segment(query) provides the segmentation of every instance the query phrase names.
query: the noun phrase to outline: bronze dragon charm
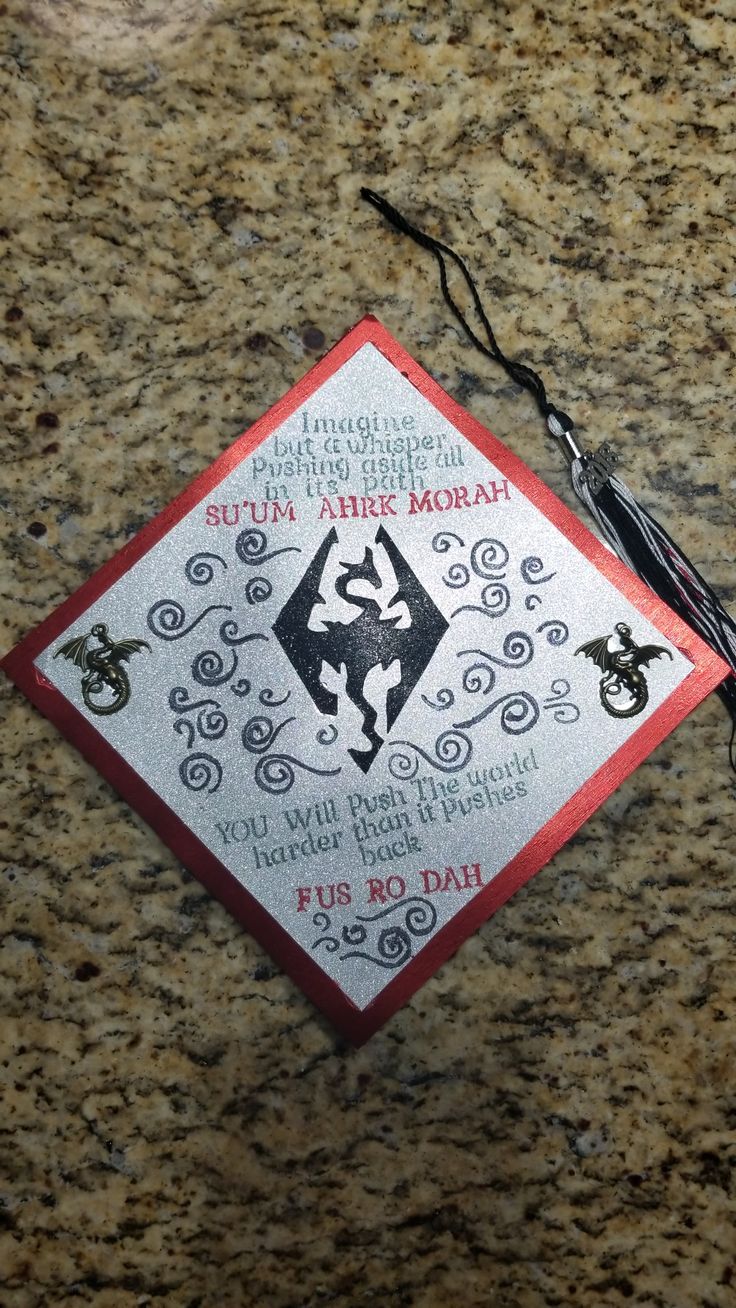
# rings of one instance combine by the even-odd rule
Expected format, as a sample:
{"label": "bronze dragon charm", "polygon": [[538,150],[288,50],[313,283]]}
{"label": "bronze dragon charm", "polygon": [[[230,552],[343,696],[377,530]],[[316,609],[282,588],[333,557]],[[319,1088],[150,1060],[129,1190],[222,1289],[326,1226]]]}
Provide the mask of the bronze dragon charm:
{"label": "bronze dragon charm", "polygon": [[[617,718],[630,718],[642,712],[648,701],[649,693],[646,679],[641,669],[664,655],[672,660],[672,653],[664,647],[653,645],[638,646],[631,636],[631,627],[624,623],[617,623],[614,633],[587,641],[574,652],[592,659],[603,672],[599,689],[601,704],[610,715]],[[622,648],[611,650],[608,644],[616,635]]]}
{"label": "bronze dragon charm", "polygon": [[[85,704],[90,711],[99,715],[110,715],[123,709],[130,700],[131,690],[129,678],[122,664],[130,659],[131,655],[145,649],[150,651],[150,645],[144,640],[129,638],[116,641],[109,637],[107,625],[97,622],[87,634],[73,638],[60,647],[53,657],[65,656],[83,671],[82,696]],[[90,638],[94,638],[100,643],[96,646],[89,647]]]}

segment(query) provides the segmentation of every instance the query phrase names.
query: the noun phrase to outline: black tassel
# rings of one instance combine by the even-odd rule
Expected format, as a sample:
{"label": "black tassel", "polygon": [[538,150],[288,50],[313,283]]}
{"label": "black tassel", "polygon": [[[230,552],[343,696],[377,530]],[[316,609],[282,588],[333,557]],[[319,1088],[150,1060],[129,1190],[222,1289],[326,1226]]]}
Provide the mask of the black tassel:
{"label": "black tassel", "polygon": [[[572,418],[549,402],[541,376],[526,365],[504,355],[497,342],[472,276],[456,251],[410,224],[384,197],[364,187],[360,196],[378,210],[396,229],[436,256],[444,300],[470,340],[481,352],[504,368],[508,375],[534,397],[552,435],[558,439],[570,465],[573,488],[621,560],[714,649],[733,670],[717,690],[733,721],[729,752],[730,764],[736,772],[736,625],[712,589],[662,527],[635,498],[625,484],[612,472],[617,458],[607,443],[593,456],[580,448],[573,434]],[[487,339],[487,344],[477,335],[453,297],[448,284],[446,258],[451,260],[462,274]]]}

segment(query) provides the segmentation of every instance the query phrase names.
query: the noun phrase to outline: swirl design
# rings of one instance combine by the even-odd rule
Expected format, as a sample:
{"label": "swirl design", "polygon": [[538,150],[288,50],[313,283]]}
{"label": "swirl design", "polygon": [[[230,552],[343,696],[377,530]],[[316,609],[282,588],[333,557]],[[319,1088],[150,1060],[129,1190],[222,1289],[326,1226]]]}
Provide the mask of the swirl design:
{"label": "swirl design", "polygon": [[242,530],[236,539],[235,546],[236,554],[243,563],[252,566],[263,563],[279,555],[289,552],[301,553],[301,549],[293,546],[281,548],[267,553],[267,537],[265,533],[257,528],[252,527]]}
{"label": "swirl design", "polygon": [[[458,651],[457,658],[467,655],[476,655],[480,658],[489,662],[505,668],[516,669],[526,666],[534,658],[534,646],[531,637],[523,631],[514,630],[507,634],[502,645],[503,658],[480,649],[471,649]],[[466,684],[465,688],[470,689]]]}
{"label": "swirl design", "polygon": [[562,725],[572,725],[580,719],[580,709],[574,702],[564,699],[571,691],[570,683],[565,678],[557,678],[550,685],[550,696],[543,701],[543,709],[552,710],[552,714],[555,721]]}
{"label": "swirl design", "polygon": [[[472,694],[488,694],[494,687],[496,680],[496,672],[488,663],[476,661],[465,669],[463,676],[463,689]],[[462,653],[469,653],[472,651],[463,651]]]}
{"label": "swirl design", "polygon": [[[197,718],[197,730],[201,739],[212,740],[220,739],[226,732],[228,725],[228,720],[226,716],[221,710],[219,704],[213,701],[214,707],[209,713],[201,710]],[[180,718],[173,723],[174,730],[181,734],[186,730],[188,735],[187,748],[191,750],[196,732],[193,725],[188,719]]]}
{"label": "swirl design", "polygon": [[292,692],[288,689],[281,698],[277,698],[274,691],[269,688],[264,688],[259,694],[259,700],[262,705],[269,707],[281,707],[287,702]]}
{"label": "swirl design", "polygon": [[457,723],[452,728],[442,732],[435,742],[435,751],[434,756],[416,744],[407,740],[399,740],[395,744],[413,752],[409,754],[397,748],[390,756],[388,766],[392,776],[399,780],[409,780],[417,774],[420,759],[424,759],[428,764],[437,770],[447,773],[456,772],[466,766],[472,756],[472,745],[470,739],[457,730]]}
{"label": "swirl design", "polygon": [[[187,713],[198,712],[197,721],[197,731],[203,739],[212,740],[221,738],[227,730],[228,720],[217,700],[209,699],[190,701],[187,689],[181,686],[172,688],[169,697],[169,707],[177,713]],[[181,716],[172,726],[177,733],[182,734],[186,731],[188,735],[187,748],[191,749],[194,738],[194,725],[187,719]]]}
{"label": "swirl design", "polygon": [[478,613],[485,617],[494,619],[503,616],[508,610],[510,603],[510,592],[507,586],[500,581],[493,581],[484,587],[481,596],[481,605],[464,605],[457,608],[451,615],[453,619],[460,614],[466,612]]}
{"label": "swirl design", "polygon": [[220,739],[227,731],[228,719],[217,702],[213,700],[213,706],[209,711],[201,710],[197,717],[197,729],[201,738],[208,740]]}
{"label": "swirl design", "polygon": [[452,548],[452,544],[455,543],[460,547],[464,547],[464,541],[460,536],[451,531],[439,531],[432,539],[431,546],[434,551],[438,553],[446,553]]}
{"label": "swirl design", "polygon": [[238,665],[238,656],[233,652],[233,664],[228,670],[220,653],[214,650],[204,650],[199,653],[193,661],[191,668],[191,675],[197,683],[203,686],[211,687],[225,684],[233,675]]}
{"label": "swirl design", "polygon": [[328,746],[332,744],[337,740],[338,734],[338,730],[337,726],[333,724],[329,725],[318,730],[316,734],[316,739],[319,744],[323,746]]}
{"label": "swirl design", "polygon": [[[429,935],[437,924],[437,912],[429,901],[419,896],[409,896],[372,915],[357,913],[355,922],[343,926],[340,933],[342,945],[354,946],[340,955],[340,962],[350,958],[360,958],[377,966],[392,970],[404,964],[413,954],[413,939]],[[327,952],[333,953],[342,946],[336,937],[329,934],[332,924],[328,913],[317,912],[311,920],[321,933],[312,944],[312,950],[323,946]],[[404,911],[403,923],[387,925],[380,930],[374,946],[375,954],[355,947],[364,944],[368,938],[369,932],[365,924],[379,923],[391,915]]]}
{"label": "swirl design", "polygon": [[340,946],[338,941],[335,937],[327,936],[321,936],[313,942],[312,947],[313,950],[321,946],[324,946],[326,952],[331,953],[337,952]]}
{"label": "swirl design", "polygon": [[252,605],[266,601],[273,594],[273,587],[270,581],[266,577],[258,576],[249,579],[246,584],[245,589],[245,597],[248,604]]}
{"label": "swirl design", "polygon": [[537,556],[528,556],[522,562],[520,566],[520,571],[523,581],[530,585],[544,584],[553,578],[557,573],[554,571],[545,576],[541,575],[544,570],[544,565],[542,560]]}
{"label": "swirl design", "polygon": [[251,683],[248,678],[240,678],[236,683],[230,686],[230,691],[241,699],[245,697],[251,692]]}
{"label": "swirl design", "polygon": [[504,732],[511,735],[520,735],[530,730],[539,719],[539,707],[533,696],[526,691],[510,692],[487,705],[475,716],[453,724],[458,731],[475,726],[501,706],[500,724]]}
{"label": "swirl design", "polygon": [[249,632],[243,635],[239,635],[239,630],[237,621],[233,619],[228,619],[223,622],[220,627],[220,637],[225,644],[231,647],[240,645],[257,640],[269,640],[265,634]]}
{"label": "swirl design", "polygon": [[342,927],[341,938],[345,944],[354,945],[362,944],[367,938],[368,933],[365,927],[358,922],[351,925]]}
{"label": "swirl design", "polygon": [[217,554],[206,552],[201,552],[191,556],[187,561],[184,569],[187,580],[193,585],[207,585],[213,580],[214,570],[211,560],[222,565],[223,570],[227,570],[227,564],[223,558]]}
{"label": "swirl design", "polygon": [[179,713],[193,712],[204,707],[215,704],[217,702],[209,698],[195,701],[190,700],[188,690],[182,686],[178,686],[171,689],[169,696],[169,706],[172,711]]}
{"label": "swirl design", "polygon": [[203,753],[196,753],[187,756],[179,766],[179,773],[182,783],[188,790],[195,791],[207,790],[210,795],[217,790],[222,780],[222,768],[219,762],[209,754]]}
{"label": "swirl design", "polygon": [[502,571],[509,562],[509,551],[501,541],[491,538],[482,538],[474,544],[471,551],[470,562],[473,572],[482,578],[489,580],[498,580],[503,575]]}
{"label": "swirl design", "polygon": [[454,693],[450,687],[444,687],[436,692],[436,701],[432,701],[429,697],[423,694],[421,696],[422,701],[431,708],[438,711],[442,711],[452,706],[455,701],[455,697]]}
{"label": "swirl design", "polygon": [[270,794],[284,794],[294,785],[297,768],[316,775],[327,776],[337,775],[341,771],[341,767],[334,769],[317,769],[287,754],[262,755],[255,768],[254,778],[258,787]]}
{"label": "swirl design", "polygon": [[536,608],[542,605],[543,601],[541,596],[535,593],[525,597],[525,607],[528,611],[532,611]]}
{"label": "swirl design", "polygon": [[196,733],[194,725],[190,721],[185,718],[179,718],[173,722],[173,730],[182,736],[185,732],[187,735],[186,747],[188,750],[192,748]]}
{"label": "swirl design", "polygon": [[470,582],[470,572],[466,565],[460,562],[455,562],[450,567],[447,574],[443,578],[443,582],[447,587],[457,589],[464,587]]}
{"label": "swirl design", "polygon": [[244,747],[250,753],[264,753],[273,743],[282,730],[291,722],[295,720],[293,717],[287,718],[276,727],[271,719],[264,715],[257,715],[250,718],[243,728],[241,736]]}
{"label": "swirl design", "polygon": [[536,630],[538,634],[546,631],[546,638],[549,644],[556,647],[562,646],[569,639],[569,630],[566,624],[561,619],[553,619],[543,622]]}
{"label": "swirl design", "polygon": [[[437,922],[437,912],[430,902],[418,896],[411,896],[373,915],[356,914],[358,923],[372,923],[383,919],[391,914],[405,910],[403,925],[394,924],[384,927],[378,935],[374,954],[358,949],[351,949],[341,955],[341,960],[357,957],[383,968],[392,970],[403,965],[413,954],[412,937],[422,937],[431,933]],[[347,933],[356,930],[352,928],[343,928],[343,940],[347,940]]]}
{"label": "swirl design", "polygon": [[170,641],[181,639],[188,634],[211,612],[216,610],[233,611],[231,606],[222,604],[207,606],[187,627],[185,609],[176,600],[162,599],[153,604],[147,613],[147,625],[154,635],[160,639]]}

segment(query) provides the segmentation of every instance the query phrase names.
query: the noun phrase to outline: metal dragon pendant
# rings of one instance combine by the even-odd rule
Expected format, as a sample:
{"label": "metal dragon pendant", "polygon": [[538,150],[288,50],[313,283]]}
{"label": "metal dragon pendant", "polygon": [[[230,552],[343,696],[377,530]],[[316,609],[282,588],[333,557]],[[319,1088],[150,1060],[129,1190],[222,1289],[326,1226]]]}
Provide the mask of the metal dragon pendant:
{"label": "metal dragon pendant", "polygon": [[[91,712],[100,715],[109,715],[123,709],[130,700],[131,692],[130,682],[122,663],[127,662],[132,654],[151,647],[146,641],[132,638],[116,641],[109,637],[107,625],[98,623],[85,635],[72,638],[55,652],[54,657],[64,656],[82,669],[83,674],[81,686],[84,703]],[[91,637],[100,642],[96,647],[89,647]]]}
{"label": "metal dragon pendant", "polygon": [[[630,718],[642,712],[648,701],[649,695],[647,681],[641,669],[665,654],[671,660],[673,655],[666,648],[650,644],[638,646],[631,636],[631,629],[626,623],[618,623],[613,633],[587,641],[574,652],[592,659],[603,672],[599,689],[601,704],[610,715],[617,718]],[[618,636],[621,648],[611,650],[608,643]]]}

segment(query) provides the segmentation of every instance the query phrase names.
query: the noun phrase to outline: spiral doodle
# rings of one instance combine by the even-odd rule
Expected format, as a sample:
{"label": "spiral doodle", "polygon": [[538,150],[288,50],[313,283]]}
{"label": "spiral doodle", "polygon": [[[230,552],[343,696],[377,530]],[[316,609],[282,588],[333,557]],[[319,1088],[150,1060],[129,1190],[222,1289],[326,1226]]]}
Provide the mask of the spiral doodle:
{"label": "spiral doodle", "polygon": [[245,697],[251,692],[251,682],[246,678],[240,678],[236,683],[230,686],[230,691],[241,699]]}
{"label": "spiral doodle", "polygon": [[329,916],[326,912],[316,912],[312,919],[313,924],[321,933],[311,946],[313,950],[323,945],[327,953],[335,953],[340,947],[339,942],[336,937],[328,935],[331,925],[331,920]]}
{"label": "spiral doodle", "polygon": [[341,956],[341,961],[348,958],[360,958],[386,969],[394,969],[403,965],[412,955],[412,949],[411,940],[408,932],[398,925],[384,928],[380,933],[376,945],[377,956],[358,949],[351,950]]}
{"label": "spiral doodle", "polygon": [[494,581],[484,587],[481,596],[482,605],[464,605],[457,608],[452,614],[452,619],[464,612],[478,613],[485,617],[496,619],[503,616],[508,610],[510,603],[510,593],[508,587],[500,581]]}
{"label": "spiral doodle", "polygon": [[194,724],[184,718],[179,718],[173,722],[173,730],[178,734],[182,735],[186,733],[187,737],[186,748],[191,750],[196,734]]}
{"label": "spiral doodle", "polygon": [[[437,912],[430,902],[418,896],[412,896],[394,904],[374,915],[357,914],[358,923],[371,923],[381,920],[394,913],[405,910],[403,925],[386,926],[380,933],[375,946],[376,953],[372,954],[359,949],[352,949],[341,955],[341,961],[350,958],[361,958],[380,967],[391,969],[401,966],[413,955],[412,937],[422,937],[431,933],[437,923]],[[347,934],[355,931],[355,927],[343,928],[342,936],[346,943],[354,943],[347,939]],[[354,942],[363,943],[363,939]]]}
{"label": "spiral doodle", "polygon": [[463,730],[474,726],[486,718],[500,706],[503,706],[501,710],[500,722],[503,732],[512,735],[520,735],[530,730],[539,719],[539,707],[534,697],[526,691],[508,693],[487,705],[475,716],[453,724],[456,730]]}
{"label": "spiral doodle", "polygon": [[269,688],[264,688],[259,694],[259,700],[262,705],[269,707],[280,707],[286,703],[291,695],[291,690],[287,690],[281,698],[277,698],[274,691]]}
{"label": "spiral doodle", "polygon": [[336,937],[325,935],[321,935],[313,942],[311,947],[313,950],[319,947],[324,947],[326,952],[331,953],[335,953],[340,947],[339,942]]}
{"label": "spiral doodle", "polygon": [[290,755],[282,754],[262,755],[255,768],[254,778],[259,788],[271,794],[281,794],[290,790],[294,783],[297,768],[316,775],[327,776],[337,775],[342,771],[341,767],[333,769],[320,769],[310,766]]}
{"label": "spiral doodle", "polygon": [[282,730],[291,722],[295,720],[293,717],[287,718],[276,727],[272,720],[264,715],[257,715],[250,718],[243,728],[241,735],[243,744],[246,750],[252,753],[264,753],[273,743]]}
{"label": "spiral doodle", "polygon": [[[501,649],[505,658],[480,649],[459,650],[456,657],[460,658],[469,655],[475,655],[486,662],[473,664],[464,674],[463,683],[464,688],[472,693],[480,692],[487,694],[492,687],[495,677],[487,664],[492,663],[507,669],[518,669],[527,665],[534,658],[534,646],[531,637],[523,631],[515,630],[507,633]],[[491,675],[485,686],[478,684],[478,677],[470,678],[470,674],[481,670],[486,671]],[[471,679],[474,684],[468,684]]]}
{"label": "spiral doodle", "polygon": [[266,601],[273,594],[273,587],[270,581],[266,577],[258,576],[249,579],[246,584],[245,589],[245,597],[248,604],[252,605]]}
{"label": "spiral doodle", "polygon": [[213,579],[215,571],[210,561],[215,561],[222,565],[223,570],[227,570],[227,564],[223,558],[217,554],[206,552],[200,552],[190,557],[187,561],[184,569],[187,580],[193,585],[205,585],[210,583]]}
{"label": "spiral doodle", "polygon": [[188,690],[184,687],[178,686],[171,689],[169,696],[169,706],[172,711],[179,713],[189,713],[208,706],[217,704],[216,701],[208,698],[194,701],[190,700]]}
{"label": "spiral doodle", "polygon": [[412,954],[411,940],[408,934],[402,927],[394,925],[383,929],[379,935],[377,943],[377,958],[366,955],[362,955],[372,962],[385,968],[396,968],[402,966]]}
{"label": "spiral doodle", "polygon": [[482,538],[474,544],[471,551],[470,562],[473,572],[482,578],[490,580],[499,580],[509,560],[509,551],[501,541],[491,538]]}
{"label": "spiral doodle", "polygon": [[439,531],[432,539],[431,546],[434,551],[438,553],[446,553],[451,549],[453,541],[459,546],[464,548],[464,541],[460,536],[451,531]]}
{"label": "spiral doodle", "polygon": [[341,938],[344,944],[357,945],[361,944],[366,940],[368,933],[365,927],[359,923],[355,923],[348,926],[343,927],[341,933]]}
{"label": "spiral doodle", "polygon": [[222,780],[222,768],[218,761],[210,755],[205,753],[195,753],[187,756],[179,766],[179,775],[184,786],[191,791],[199,791],[206,790],[211,794],[217,790]]}
{"label": "spiral doodle", "polygon": [[201,709],[197,717],[197,729],[201,738],[208,740],[220,739],[227,731],[228,719],[217,702],[213,702],[213,707],[208,711]]}
{"label": "spiral doodle", "polygon": [[[463,689],[469,693],[488,695],[494,686],[496,681],[496,672],[488,663],[476,661],[466,668],[463,675]],[[473,651],[462,651],[461,653],[466,654]]]}
{"label": "spiral doodle", "polygon": [[437,914],[433,905],[429,901],[414,895],[410,900],[403,901],[403,906],[409,903],[405,918],[405,924],[413,935],[423,936],[430,934],[436,924]]}
{"label": "spiral doodle", "polygon": [[572,725],[580,719],[580,709],[574,702],[564,699],[570,692],[570,684],[565,678],[556,678],[550,685],[550,696],[543,701],[543,709],[552,710],[552,714],[555,721],[562,725]]}
{"label": "spiral doodle", "polygon": [[233,675],[238,665],[238,656],[233,652],[233,664],[228,670],[220,653],[214,650],[204,650],[199,653],[193,661],[191,668],[192,677],[200,685],[210,687],[222,685],[229,681]]}
{"label": "spiral doodle", "polygon": [[319,744],[323,746],[328,746],[334,743],[338,737],[338,730],[337,726],[333,724],[329,725],[318,730],[316,734],[316,739]]}
{"label": "spiral doodle", "polygon": [[551,698],[556,699],[563,697],[570,693],[571,687],[569,682],[564,678],[555,678],[550,686]]}
{"label": "spiral doodle", "polygon": [[[169,706],[172,711],[176,712],[180,712],[191,707],[188,690],[182,686],[174,686],[169,694]],[[198,707],[198,704],[193,707]]]}
{"label": "spiral doodle", "polygon": [[262,633],[247,632],[246,634],[240,635],[237,621],[233,619],[228,619],[223,622],[220,627],[220,637],[225,644],[232,647],[244,644],[248,642],[259,640],[267,641],[268,637]]}
{"label": "spiral doodle", "polygon": [[523,581],[530,585],[544,584],[553,578],[557,573],[554,571],[545,576],[541,575],[544,570],[544,565],[542,560],[537,556],[528,556],[522,562],[520,566],[520,571]]}
{"label": "spiral doodle", "polygon": [[470,580],[470,572],[466,565],[458,561],[452,564],[443,578],[443,582],[447,587],[455,589],[462,588],[468,584]]}
{"label": "spiral doodle", "polygon": [[542,605],[543,601],[541,596],[535,593],[532,594],[525,597],[525,606],[528,611],[532,611],[536,608]]}
{"label": "spiral doodle", "polygon": [[454,727],[442,732],[435,742],[435,752],[434,756],[416,744],[407,740],[400,740],[394,743],[414,752],[410,755],[397,748],[389,758],[388,766],[392,776],[399,780],[409,780],[417,774],[420,757],[437,770],[448,773],[458,771],[467,765],[472,755],[472,745],[470,739]]}
{"label": "spiral doodle", "polygon": [[257,528],[251,527],[240,532],[235,543],[235,550],[240,560],[244,563],[251,566],[263,563],[279,555],[289,552],[296,552],[301,553],[301,549],[293,546],[280,548],[267,554],[267,538],[265,533]]}
{"label": "spiral doodle", "polygon": [[153,604],[147,613],[147,624],[152,633],[160,639],[170,641],[181,639],[188,634],[211,612],[217,610],[232,611],[232,606],[220,604],[208,606],[187,627],[185,609],[176,600],[162,599]]}
{"label": "spiral doodle", "polygon": [[569,630],[566,624],[561,619],[553,619],[543,622],[536,630],[538,634],[546,631],[546,638],[549,644],[556,647],[563,645],[569,639]]}
{"label": "spiral doodle", "polygon": [[[412,956],[412,938],[428,936],[437,924],[437,912],[429,901],[419,896],[409,896],[374,914],[356,914],[356,921],[342,927],[340,934],[342,945],[353,946],[340,956],[340,962],[350,958],[359,958],[378,966],[389,969],[399,967]],[[329,915],[323,911],[313,914],[312,923],[321,932],[311,945],[313,950],[323,945],[327,952],[333,953],[342,946],[336,937],[329,934],[332,924]],[[364,924],[373,924],[403,910],[404,914],[403,924],[388,925],[381,930],[375,944],[375,953],[370,953],[355,947],[364,944],[368,938],[368,929]]]}
{"label": "spiral doodle", "polygon": [[[228,720],[225,714],[220,711],[219,704],[209,712],[201,710],[197,718],[197,732],[202,739],[211,740],[219,739],[225,734],[228,724]],[[189,719],[179,718],[173,724],[173,729],[180,734],[187,732],[187,748],[191,750],[196,733],[194,726]]]}
{"label": "spiral doodle", "polygon": [[[169,696],[169,705],[173,711],[181,713],[197,712],[197,731],[203,739],[212,740],[221,738],[227,730],[228,720],[218,701],[211,699],[191,701],[185,687],[173,687]],[[182,717],[173,724],[174,729],[181,735],[186,730],[188,734],[187,748],[191,748],[194,737],[194,727],[190,721]]]}
{"label": "spiral doodle", "polygon": [[442,711],[452,706],[455,701],[455,697],[454,693],[450,687],[444,687],[436,692],[436,700],[434,701],[422,693],[421,697],[422,701],[429,707],[438,711]]}

